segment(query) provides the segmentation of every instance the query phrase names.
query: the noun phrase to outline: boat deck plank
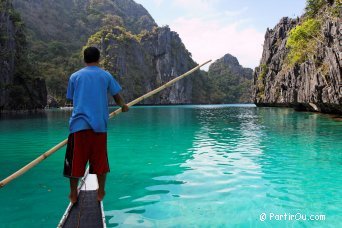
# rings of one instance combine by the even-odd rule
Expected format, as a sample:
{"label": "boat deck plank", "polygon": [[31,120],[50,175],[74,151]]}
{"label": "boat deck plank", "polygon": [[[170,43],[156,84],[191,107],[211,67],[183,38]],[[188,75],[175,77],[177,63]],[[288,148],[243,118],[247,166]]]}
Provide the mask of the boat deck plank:
{"label": "boat deck plank", "polygon": [[[79,227],[84,228],[103,227],[102,215],[101,206],[100,202],[98,202],[97,197],[97,190],[85,191],[81,190],[78,198],[78,202],[73,205],[70,212],[68,217],[63,225],[63,228],[72,228]],[[79,221],[79,226],[77,225]]]}

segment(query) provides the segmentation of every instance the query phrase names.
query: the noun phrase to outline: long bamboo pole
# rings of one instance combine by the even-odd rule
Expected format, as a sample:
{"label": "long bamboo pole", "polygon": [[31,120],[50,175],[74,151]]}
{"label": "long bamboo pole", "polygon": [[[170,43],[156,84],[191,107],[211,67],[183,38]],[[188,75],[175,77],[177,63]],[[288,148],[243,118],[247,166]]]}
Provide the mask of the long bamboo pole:
{"label": "long bamboo pole", "polygon": [[[0,184],[0,188],[4,187],[6,185],[14,179],[22,175],[29,170],[38,164],[57,151],[67,144],[68,140],[69,139],[65,139],[32,161],[17,171],[1,181]],[[181,79],[191,74],[198,69],[203,66],[212,61],[210,60],[194,68],[180,76],[173,79],[165,84],[154,90],[149,92],[146,94],[128,103],[127,106],[130,107],[153,95],[170,86]],[[122,108],[120,108],[110,113],[109,118],[111,118],[117,115],[122,112]]]}

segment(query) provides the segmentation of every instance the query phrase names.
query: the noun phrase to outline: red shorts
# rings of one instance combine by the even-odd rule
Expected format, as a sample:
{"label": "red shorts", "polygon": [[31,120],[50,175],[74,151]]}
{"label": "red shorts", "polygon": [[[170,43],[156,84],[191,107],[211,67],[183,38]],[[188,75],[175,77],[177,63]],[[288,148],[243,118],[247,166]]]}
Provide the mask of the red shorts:
{"label": "red shorts", "polygon": [[66,152],[64,164],[64,176],[69,177],[79,178],[84,176],[84,174],[87,162],[89,161],[89,172],[93,174],[104,174],[109,172],[109,166],[107,152],[107,133],[98,133],[91,130],[84,130],[70,134],[68,138],[68,142]]}

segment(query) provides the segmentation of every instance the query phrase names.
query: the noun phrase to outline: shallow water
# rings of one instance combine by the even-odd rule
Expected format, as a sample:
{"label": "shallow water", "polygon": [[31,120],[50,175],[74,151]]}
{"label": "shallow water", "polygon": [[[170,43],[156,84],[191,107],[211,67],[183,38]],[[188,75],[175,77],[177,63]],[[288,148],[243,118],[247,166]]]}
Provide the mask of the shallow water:
{"label": "shallow water", "polygon": [[[108,135],[108,146],[111,169],[107,179],[107,193],[104,203],[107,227],[119,226],[128,227],[144,226],[149,227],[279,227],[342,227],[342,122],[334,120],[323,114],[293,112],[291,109],[271,108],[256,108],[252,106],[225,106],[186,106],[136,107],[110,121]],[[56,227],[67,205],[68,180],[62,177],[64,148],[32,170],[0,190],[1,211],[0,216],[0,227]],[[63,111],[48,111],[44,114],[1,118],[0,123],[0,179],[4,178],[55,144],[67,137],[68,131],[67,121],[70,113]],[[324,221],[310,221],[310,215],[325,215]],[[266,213],[266,221],[260,221],[261,213]]]}

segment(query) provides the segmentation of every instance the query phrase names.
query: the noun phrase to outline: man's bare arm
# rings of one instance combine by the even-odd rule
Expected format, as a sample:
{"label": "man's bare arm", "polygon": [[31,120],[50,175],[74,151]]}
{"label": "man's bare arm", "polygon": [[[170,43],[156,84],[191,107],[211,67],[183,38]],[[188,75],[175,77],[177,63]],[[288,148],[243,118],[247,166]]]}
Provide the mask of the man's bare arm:
{"label": "man's bare arm", "polygon": [[129,109],[129,108],[126,103],[125,103],[123,99],[120,95],[121,94],[117,94],[113,96],[114,99],[117,105],[119,105],[122,109],[123,112],[127,112]]}

